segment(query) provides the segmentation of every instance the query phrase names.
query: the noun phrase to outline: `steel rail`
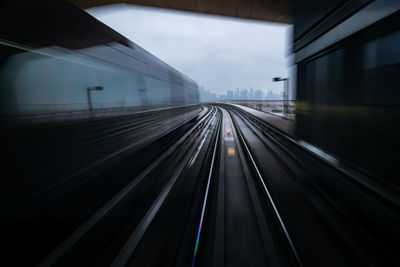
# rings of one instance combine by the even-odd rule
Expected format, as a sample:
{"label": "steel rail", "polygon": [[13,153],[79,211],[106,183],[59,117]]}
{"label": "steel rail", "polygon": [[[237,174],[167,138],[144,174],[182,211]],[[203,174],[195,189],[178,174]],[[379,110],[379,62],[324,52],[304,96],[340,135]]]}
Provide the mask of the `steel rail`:
{"label": "steel rail", "polygon": [[[27,202],[62,186],[63,186],[70,181],[87,173],[94,171],[108,161],[115,160],[120,157],[128,153],[132,153],[169,134],[180,127],[188,123],[199,115],[193,115],[188,118],[165,132],[159,135],[154,135],[152,140],[140,141],[135,142],[109,154],[87,165],[87,166],[72,173],[42,190],[34,193],[0,210],[0,214],[6,213],[7,211],[15,208]],[[88,177],[71,186],[68,190],[71,190],[79,185],[92,179],[94,177]],[[204,118],[210,113],[208,113],[202,118]]]}
{"label": "steel rail", "polygon": [[37,265],[40,266],[49,266],[53,265],[81,238],[92,229],[93,226],[100,222],[102,218],[112,210],[124,198],[150,173],[157,167],[179,147],[190,135],[204,123],[206,119],[212,115],[212,110],[209,110],[208,113],[177,141],[159,157],[154,161],[113,197],[87,220],[75,231],[48,255]]}
{"label": "steel rail", "polygon": [[271,140],[290,155],[297,160],[297,157],[272,136],[265,129],[265,128],[280,136],[294,145],[300,149],[306,152],[312,156],[319,159],[333,169],[341,173],[370,192],[374,194],[381,199],[387,203],[396,207],[396,208],[400,207],[400,198],[399,189],[386,184],[381,183],[377,178],[371,177],[367,174],[362,173],[365,178],[363,179],[355,175],[338,164],[334,164],[330,161],[310,150],[306,148],[298,142],[275,127],[250,114],[235,107],[231,106],[228,108],[232,110],[243,117],[247,117],[250,122],[257,128],[261,131]]}
{"label": "steel rail", "polygon": [[[129,260],[144,234],[147,230],[162,205],[173,187],[180,176],[184,169],[188,164],[191,157],[187,157],[187,160],[182,161],[178,166],[174,174],[170,179],[156,199],[132,234],[130,236],[111,265],[113,267],[125,266]],[[195,150],[196,146],[194,146],[190,150],[189,154],[193,154]],[[209,128],[212,121],[211,117],[205,128]],[[202,134],[206,134],[207,130],[203,130]],[[213,118],[215,117],[215,113],[213,109]]]}
{"label": "steel rail", "polygon": [[[270,145],[266,144],[264,140],[254,131],[253,127],[257,129],[269,139],[272,143],[276,145],[291,157],[293,158],[295,162],[306,168],[307,172],[313,173],[313,170],[303,163],[305,162],[295,155],[275,138],[268,133],[260,126],[256,123],[240,112],[239,112],[233,107],[232,112],[236,113],[243,121],[258,137],[262,141],[266,147],[272,151],[275,155],[279,157],[275,151],[275,150],[270,147]],[[352,225],[358,230],[360,235],[362,235],[369,240],[369,242],[376,244],[376,245],[382,253],[386,253],[385,249],[380,244],[375,241],[376,239],[372,236],[366,230],[359,227],[359,225],[338,207],[333,200],[332,197],[327,197],[319,187],[314,187],[317,192],[324,198],[335,211],[339,213]],[[396,216],[393,211],[388,211],[389,215],[398,220]],[[313,207],[321,213],[322,212],[317,206],[313,205]],[[340,231],[335,228],[332,223],[332,226],[339,235]],[[349,245],[349,248],[353,249],[355,248]],[[360,256],[359,254],[360,260],[365,260]],[[387,254],[386,257],[391,258]],[[342,172],[338,172],[342,174]]]}
{"label": "steel rail", "polygon": [[205,212],[207,205],[207,203],[209,191],[212,175],[214,169],[216,153],[217,150],[220,131],[221,125],[221,118],[218,124],[218,127],[213,152],[210,168],[207,181],[206,191],[204,195],[204,198],[202,208],[201,216],[197,233],[195,246],[193,254],[192,262],[191,266],[194,267],[195,265],[198,248],[199,243],[202,229]]}
{"label": "steel rail", "polygon": [[238,126],[235,119],[233,117],[229,111],[228,112],[229,114],[235,127],[239,137],[240,141],[240,142],[245,149],[247,155],[250,160],[251,164],[254,169],[261,184],[268,198],[270,204],[274,211],[275,215],[276,216],[283,231],[287,241],[295,258],[298,265],[299,266],[303,266],[300,259],[296,249],[289,234],[285,225],[281,217],[273,199],[270,193],[270,191],[264,181],[263,177],[260,172],[249,148],[248,147],[244,138],[241,131]]}

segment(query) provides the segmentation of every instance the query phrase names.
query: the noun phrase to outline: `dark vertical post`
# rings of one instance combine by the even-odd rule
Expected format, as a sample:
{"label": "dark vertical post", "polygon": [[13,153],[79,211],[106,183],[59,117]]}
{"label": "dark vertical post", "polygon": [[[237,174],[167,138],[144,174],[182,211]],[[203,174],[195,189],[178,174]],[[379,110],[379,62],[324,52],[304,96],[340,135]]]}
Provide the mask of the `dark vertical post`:
{"label": "dark vertical post", "polygon": [[288,106],[289,102],[288,104],[289,98],[289,78],[285,78],[284,81],[284,113],[287,114],[288,114]]}
{"label": "dark vertical post", "polygon": [[93,87],[88,87],[87,90],[88,103],[89,107],[89,111],[92,111],[92,106],[91,95],[90,91],[94,90],[97,91],[102,91],[103,89],[103,87],[101,86],[97,86]]}
{"label": "dark vertical post", "polygon": [[91,94],[90,95],[91,88],[87,88],[87,95],[88,101],[89,111],[92,111],[92,107]]}
{"label": "dark vertical post", "polygon": [[288,113],[288,105],[289,97],[288,99],[289,93],[289,78],[274,77],[272,81],[275,82],[284,81],[283,96],[283,113],[286,114]]}

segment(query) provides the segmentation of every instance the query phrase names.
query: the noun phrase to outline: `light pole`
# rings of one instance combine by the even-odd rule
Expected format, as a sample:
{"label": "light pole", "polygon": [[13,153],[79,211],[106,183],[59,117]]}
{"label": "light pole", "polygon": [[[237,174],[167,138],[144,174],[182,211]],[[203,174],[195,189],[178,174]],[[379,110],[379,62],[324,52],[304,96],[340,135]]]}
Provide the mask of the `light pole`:
{"label": "light pole", "polygon": [[87,90],[87,94],[88,100],[89,110],[92,111],[92,108],[91,93],[89,92],[94,91],[99,91],[103,90],[103,87],[101,86],[96,86],[94,87],[88,87]]}
{"label": "light pole", "polygon": [[283,94],[284,106],[284,113],[286,114],[288,113],[289,89],[289,78],[274,77],[273,79],[273,83],[274,82],[284,81],[284,90]]}

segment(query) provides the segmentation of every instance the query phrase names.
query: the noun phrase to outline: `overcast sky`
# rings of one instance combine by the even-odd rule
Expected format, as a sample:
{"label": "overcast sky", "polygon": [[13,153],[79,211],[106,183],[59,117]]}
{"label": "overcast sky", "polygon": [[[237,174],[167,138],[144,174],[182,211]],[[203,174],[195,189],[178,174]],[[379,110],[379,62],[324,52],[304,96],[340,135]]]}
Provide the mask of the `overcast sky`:
{"label": "overcast sky", "polygon": [[287,76],[289,64],[286,52],[288,45],[287,38],[291,27],[285,24],[257,22],[247,20],[172,11],[166,11],[161,9],[147,8],[121,4],[91,9],[87,10],[90,14],[98,19],[173,67],[185,74],[207,89],[218,94],[224,94],[227,89],[244,88],[262,89],[265,93],[269,89],[276,93],[282,92],[282,83],[271,83],[274,76]]}

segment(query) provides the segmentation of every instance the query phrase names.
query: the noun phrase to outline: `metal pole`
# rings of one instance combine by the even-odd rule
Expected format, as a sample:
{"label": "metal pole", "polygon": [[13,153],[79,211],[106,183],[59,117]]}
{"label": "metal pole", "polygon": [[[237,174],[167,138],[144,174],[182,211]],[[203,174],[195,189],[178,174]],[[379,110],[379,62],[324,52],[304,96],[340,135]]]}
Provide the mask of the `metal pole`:
{"label": "metal pole", "polygon": [[288,112],[288,108],[289,92],[289,78],[285,78],[287,79],[284,79],[284,113],[287,114]]}
{"label": "metal pole", "polygon": [[92,111],[92,107],[91,94],[90,95],[91,88],[87,88],[87,93],[88,101],[89,111]]}

